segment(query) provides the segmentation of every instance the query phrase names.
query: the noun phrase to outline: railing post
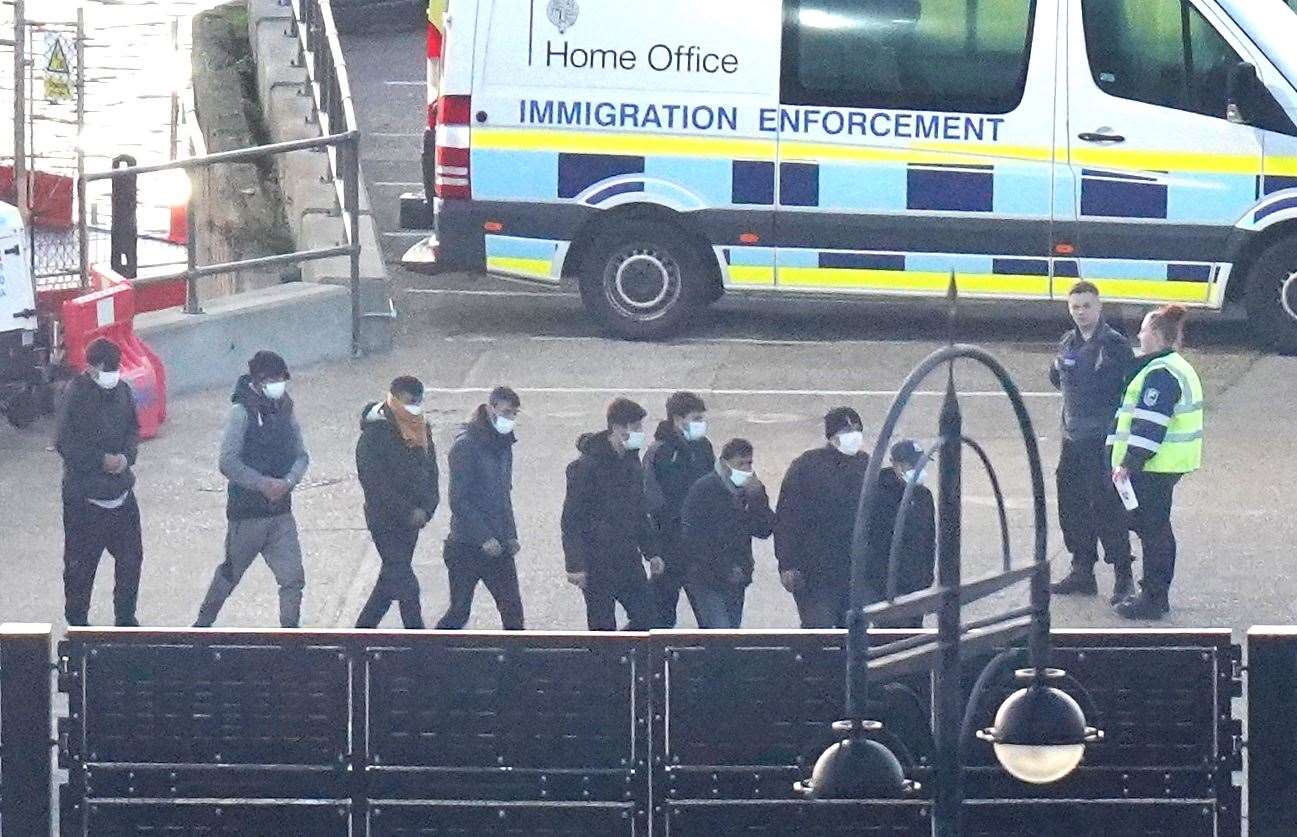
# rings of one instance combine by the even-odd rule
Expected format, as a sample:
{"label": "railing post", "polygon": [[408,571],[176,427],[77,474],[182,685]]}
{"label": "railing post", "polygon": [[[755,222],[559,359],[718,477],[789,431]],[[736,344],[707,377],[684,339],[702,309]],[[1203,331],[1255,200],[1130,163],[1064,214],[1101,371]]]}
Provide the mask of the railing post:
{"label": "railing post", "polygon": [[1248,832],[1251,837],[1289,837],[1297,832],[1297,729],[1292,721],[1297,715],[1297,626],[1255,626],[1249,629],[1247,639],[1247,753],[1245,780],[1249,807]]}
{"label": "railing post", "polygon": [[[198,266],[197,249],[198,230],[194,210],[195,198],[192,187],[186,205],[186,254],[187,258],[186,285],[186,298],[183,311],[187,314],[202,314],[202,309],[199,299],[197,286],[198,278],[194,272]],[[185,173],[192,183],[194,178],[192,172],[186,168]],[[208,173],[204,172],[201,179],[204,184],[209,180]]]}
{"label": "railing post", "polygon": [[47,624],[0,624],[0,783],[4,787],[0,799],[0,831],[7,834],[35,837],[48,837],[52,834],[51,809],[51,626]]}
{"label": "railing post", "polygon": [[361,355],[360,335],[361,309],[359,217],[359,183],[360,139],[358,131],[353,131],[351,139],[346,143],[346,160],[343,167],[345,212],[347,217],[349,241],[351,247],[350,262],[351,313],[352,323],[352,356],[357,357]]}
{"label": "railing post", "polygon": [[[112,214],[110,232],[111,256],[110,260],[113,271],[125,278],[132,279],[137,277],[138,268],[137,179],[136,174],[123,174],[112,178],[111,189],[111,204]],[[126,153],[113,158],[112,165],[113,170],[136,167],[137,160]]]}

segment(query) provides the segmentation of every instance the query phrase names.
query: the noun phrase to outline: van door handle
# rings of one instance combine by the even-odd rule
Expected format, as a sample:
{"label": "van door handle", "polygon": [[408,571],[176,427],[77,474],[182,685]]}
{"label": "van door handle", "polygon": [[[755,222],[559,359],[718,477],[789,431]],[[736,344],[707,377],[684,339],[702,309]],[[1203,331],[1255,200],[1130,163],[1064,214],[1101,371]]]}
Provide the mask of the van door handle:
{"label": "van door handle", "polygon": [[19,255],[20,250],[19,245],[14,245],[14,246],[5,250],[4,253],[6,255]]}
{"label": "van door handle", "polygon": [[1121,135],[1104,133],[1088,132],[1084,132],[1077,135],[1079,139],[1086,142],[1103,143],[1121,143],[1125,141],[1125,137]]}

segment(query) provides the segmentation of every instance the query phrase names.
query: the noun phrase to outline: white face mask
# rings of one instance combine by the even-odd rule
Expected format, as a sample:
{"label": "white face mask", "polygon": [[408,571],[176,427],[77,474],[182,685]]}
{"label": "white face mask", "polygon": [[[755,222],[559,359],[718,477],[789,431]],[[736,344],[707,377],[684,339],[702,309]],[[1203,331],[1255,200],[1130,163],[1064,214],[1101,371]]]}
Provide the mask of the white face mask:
{"label": "white face mask", "polygon": [[753,475],[753,472],[740,470],[730,468],[730,480],[734,486],[740,488],[747,484]]}
{"label": "white face mask", "polygon": [[637,451],[642,448],[645,440],[645,434],[641,431],[630,431],[627,439],[624,444],[626,449],[632,451]]}
{"label": "white face mask", "polygon": [[96,371],[95,380],[98,386],[105,390],[111,390],[115,388],[120,381],[120,371]]}
{"label": "white face mask", "polygon": [[926,469],[918,473],[916,478],[914,469],[908,469],[903,472],[903,478],[907,483],[912,481],[919,485],[923,485],[926,481],[927,478]]}
{"label": "white face mask", "polygon": [[410,414],[414,416],[421,416],[424,411],[423,405],[421,403],[417,404],[402,404],[403,408]]}
{"label": "white face mask", "polygon": [[864,436],[862,431],[850,431],[841,433],[837,437],[836,445],[843,454],[850,456],[857,455],[863,446]]}
{"label": "white face mask", "polygon": [[512,432],[516,425],[516,420],[497,415],[492,422],[493,426],[497,433],[502,435],[506,435]]}
{"label": "white face mask", "polygon": [[688,441],[697,441],[705,437],[707,429],[707,425],[705,421],[692,421],[687,423],[684,432],[684,438]]}
{"label": "white face mask", "polygon": [[270,400],[280,400],[286,393],[287,382],[283,381],[276,381],[274,382],[268,382],[263,385],[263,392]]}

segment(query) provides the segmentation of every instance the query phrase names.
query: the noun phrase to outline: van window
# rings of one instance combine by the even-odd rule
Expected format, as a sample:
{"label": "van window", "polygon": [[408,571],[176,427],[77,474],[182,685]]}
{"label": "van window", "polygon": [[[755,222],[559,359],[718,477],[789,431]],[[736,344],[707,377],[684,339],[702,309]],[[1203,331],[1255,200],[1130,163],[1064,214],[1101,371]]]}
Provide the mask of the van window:
{"label": "van window", "polygon": [[1035,0],[785,0],[782,95],[785,104],[940,111],[967,113],[1008,113],[1018,105],[1024,94]]}
{"label": "van window", "polygon": [[1092,77],[1102,91],[1117,97],[1225,119],[1229,74],[1241,59],[1219,33],[1188,0],[1083,0],[1084,30]]}

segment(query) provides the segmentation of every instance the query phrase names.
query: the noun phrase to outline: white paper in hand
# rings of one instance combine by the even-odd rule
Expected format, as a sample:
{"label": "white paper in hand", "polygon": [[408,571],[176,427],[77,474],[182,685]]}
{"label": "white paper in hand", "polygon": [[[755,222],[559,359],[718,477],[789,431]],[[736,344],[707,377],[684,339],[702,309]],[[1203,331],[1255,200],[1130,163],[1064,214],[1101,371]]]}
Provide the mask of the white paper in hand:
{"label": "white paper in hand", "polygon": [[1135,511],[1139,506],[1137,497],[1128,475],[1114,480],[1114,483],[1125,508],[1129,511]]}

